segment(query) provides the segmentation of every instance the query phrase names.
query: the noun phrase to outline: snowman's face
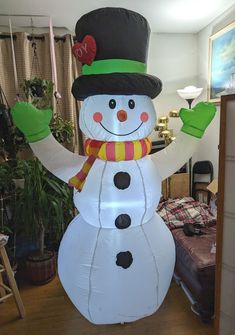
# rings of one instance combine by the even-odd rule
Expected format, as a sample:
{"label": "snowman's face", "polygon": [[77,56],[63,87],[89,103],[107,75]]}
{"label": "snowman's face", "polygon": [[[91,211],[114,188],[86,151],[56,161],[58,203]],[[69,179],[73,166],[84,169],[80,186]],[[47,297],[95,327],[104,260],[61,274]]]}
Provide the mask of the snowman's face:
{"label": "snowman's face", "polygon": [[95,95],[84,100],[80,113],[80,127],[84,134],[90,138],[105,141],[124,141],[141,139],[147,137],[154,128],[156,120],[156,113],[152,101],[149,97],[141,95]]}

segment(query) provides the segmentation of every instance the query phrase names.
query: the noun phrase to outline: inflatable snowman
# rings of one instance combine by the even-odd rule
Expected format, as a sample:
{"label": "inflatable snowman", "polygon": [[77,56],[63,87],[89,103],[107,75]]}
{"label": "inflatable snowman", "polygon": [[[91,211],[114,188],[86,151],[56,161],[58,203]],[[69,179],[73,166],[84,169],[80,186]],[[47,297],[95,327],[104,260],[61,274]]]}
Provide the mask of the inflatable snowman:
{"label": "inflatable snowman", "polygon": [[70,224],[64,236],[59,249],[58,265],[59,277],[66,292],[77,309],[90,321],[97,324],[106,324],[130,322],[152,314],[159,308],[168,290],[172,276],[175,262],[175,249],[172,235],[155,211],[161,195],[161,181],[171,175],[191,157],[206,128],[214,116],[215,110],[213,105],[201,102],[192,110],[181,109],[181,116],[183,126],[176,140],[163,150],[149,157],[151,145],[147,137],[155,126],[156,116],[152,101],[161,91],[161,81],[156,77],[146,74],[146,61],[150,29],[145,18],[139,14],[129,10],[118,8],[102,8],[86,14],[77,22],[76,29],[77,43],[73,48],[73,52],[83,65],[81,76],[75,80],[72,90],[75,99],[84,101],[80,110],[79,121],[80,128],[88,138],[85,143],[86,157],[69,152],[54,139],[50,132],[49,125],[51,112],[37,109],[30,104],[19,102],[13,108],[12,112],[15,123],[25,134],[35,154],[49,171],[74,187],[74,202],[80,213]]}

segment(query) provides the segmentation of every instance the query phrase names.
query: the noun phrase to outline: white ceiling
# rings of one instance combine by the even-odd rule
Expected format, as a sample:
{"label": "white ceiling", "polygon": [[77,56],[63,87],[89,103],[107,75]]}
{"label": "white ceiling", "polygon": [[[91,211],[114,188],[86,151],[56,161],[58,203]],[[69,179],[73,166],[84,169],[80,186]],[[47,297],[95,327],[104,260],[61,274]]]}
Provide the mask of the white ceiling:
{"label": "white ceiling", "polygon": [[[79,17],[87,12],[97,8],[111,6],[118,7],[122,7],[134,10],[145,16],[149,22],[153,32],[184,33],[196,33],[206,26],[218,16],[235,4],[235,0],[0,0],[0,14],[33,14],[52,15],[54,26],[61,27],[66,27],[73,32],[76,22]],[[30,19],[26,18],[13,18],[13,24],[16,26],[30,26]],[[33,19],[34,26],[47,26],[46,19]],[[6,18],[0,17],[0,25],[8,24]]]}

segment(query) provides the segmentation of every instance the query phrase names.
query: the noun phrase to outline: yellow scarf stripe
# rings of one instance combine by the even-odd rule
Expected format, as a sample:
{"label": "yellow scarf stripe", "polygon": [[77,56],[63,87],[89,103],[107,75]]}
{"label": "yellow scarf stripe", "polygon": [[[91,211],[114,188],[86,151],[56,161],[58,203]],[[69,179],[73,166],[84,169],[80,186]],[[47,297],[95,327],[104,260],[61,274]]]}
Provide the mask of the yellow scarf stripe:
{"label": "yellow scarf stripe", "polygon": [[133,159],[136,160],[142,157],[142,147],[140,142],[138,141],[133,141],[134,145],[134,155]]}
{"label": "yellow scarf stripe", "polygon": [[152,145],[149,139],[147,137],[146,141],[147,149],[148,154],[151,150]]}
{"label": "yellow scarf stripe", "polygon": [[123,142],[117,142],[115,146],[115,153],[116,161],[124,161],[125,159],[125,143]]}
{"label": "yellow scarf stripe", "polygon": [[85,183],[85,179],[83,182],[81,182],[78,188],[79,191],[81,191]]}
{"label": "yellow scarf stripe", "polygon": [[83,163],[82,171],[85,173],[89,172],[89,171],[91,167],[93,165],[88,162],[90,161],[85,161],[84,165]]}
{"label": "yellow scarf stripe", "polygon": [[69,179],[69,185],[75,187],[77,190],[79,188],[80,184],[81,184],[79,178],[78,180],[77,176],[75,176]]}
{"label": "yellow scarf stripe", "polygon": [[107,160],[106,149],[107,143],[103,144],[105,145],[102,145],[99,151],[98,156],[100,158],[103,160]]}

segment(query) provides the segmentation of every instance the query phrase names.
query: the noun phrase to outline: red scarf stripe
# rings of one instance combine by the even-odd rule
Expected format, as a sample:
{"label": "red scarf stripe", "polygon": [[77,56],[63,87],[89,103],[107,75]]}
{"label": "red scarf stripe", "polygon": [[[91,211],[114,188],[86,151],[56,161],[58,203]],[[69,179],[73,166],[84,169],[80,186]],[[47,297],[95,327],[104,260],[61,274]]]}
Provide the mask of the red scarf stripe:
{"label": "red scarf stripe", "polygon": [[89,147],[86,147],[86,153],[88,156],[92,155],[96,155],[99,150],[99,148],[95,148],[91,146],[87,146]]}
{"label": "red scarf stripe", "polygon": [[94,148],[98,148],[99,150],[100,146],[105,142],[102,141],[94,140],[91,142],[91,146]]}
{"label": "red scarf stripe", "polygon": [[91,143],[92,140],[90,139],[86,139],[84,143],[85,154],[89,155],[89,150]]}
{"label": "red scarf stripe", "polygon": [[86,139],[85,142],[85,147],[89,146],[95,148],[99,148],[101,144],[105,143],[102,141],[90,139]]}
{"label": "red scarf stripe", "polygon": [[87,175],[87,171],[89,171],[94,162],[96,158],[95,156],[89,156],[87,160],[85,162],[82,168],[78,173],[76,176],[78,180],[82,181],[86,179]]}
{"label": "red scarf stripe", "polygon": [[91,157],[90,155],[86,161],[88,163],[91,165],[93,164],[96,159],[96,156],[95,155],[91,155]]}
{"label": "red scarf stripe", "polygon": [[125,144],[125,160],[132,160],[134,156],[134,143],[130,141],[126,141]]}
{"label": "red scarf stripe", "polygon": [[85,151],[88,156],[93,155],[97,155],[98,152],[101,146],[104,142],[102,141],[100,141],[88,139],[85,142]]}
{"label": "red scarf stripe", "polygon": [[76,176],[80,181],[85,180],[86,176],[86,173],[82,170],[84,169],[80,170]]}
{"label": "red scarf stripe", "polygon": [[107,160],[112,161],[116,161],[116,147],[115,142],[110,142],[106,143],[106,154]]}
{"label": "red scarf stripe", "polygon": [[140,141],[142,149],[142,156],[145,156],[147,153],[147,147],[146,143],[143,139],[141,140]]}

